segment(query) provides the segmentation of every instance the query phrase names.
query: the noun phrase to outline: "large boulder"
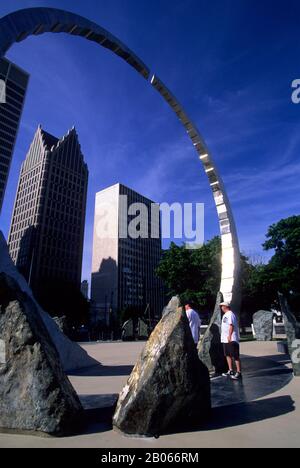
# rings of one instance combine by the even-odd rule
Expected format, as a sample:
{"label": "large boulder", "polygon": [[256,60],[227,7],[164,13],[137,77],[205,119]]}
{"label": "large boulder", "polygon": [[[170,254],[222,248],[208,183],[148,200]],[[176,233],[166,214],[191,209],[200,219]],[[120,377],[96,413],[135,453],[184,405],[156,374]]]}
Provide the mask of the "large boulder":
{"label": "large boulder", "polygon": [[133,319],[129,319],[123,324],[122,331],[122,340],[125,341],[131,341],[135,340],[135,330],[134,323]]}
{"label": "large boulder", "polygon": [[296,318],[290,309],[286,298],[280,293],[278,293],[281,309],[283,315],[287,340],[288,348],[292,363],[294,375],[296,376],[300,376],[300,323],[296,319]]}
{"label": "large boulder", "polygon": [[177,308],[165,314],[150,336],[125,386],[120,394],[113,420],[114,428],[127,434],[145,436],[156,436],[163,433],[189,429],[199,425],[208,415],[211,409],[209,373],[205,365],[199,360],[186,315],[181,308]]}
{"label": "large boulder", "polygon": [[273,319],[274,313],[270,311],[260,310],[258,312],[254,313],[253,318],[253,324],[255,335],[256,340],[261,341],[271,341],[273,337]]}
{"label": "large boulder", "polygon": [[0,428],[5,429],[23,431],[35,431],[44,432],[55,435],[62,435],[71,433],[78,422],[82,409],[79,399],[64,372],[58,354],[47,330],[37,310],[34,301],[26,293],[22,292],[17,283],[4,273],[0,273],[0,340],[1,344],[0,361]]}
{"label": "large boulder", "polygon": [[228,370],[228,366],[224,355],[223,346],[221,342],[221,330],[222,316],[220,306],[220,304],[223,300],[223,295],[219,292],[217,296],[215,308],[209,324],[204,335],[201,339],[198,344],[198,352],[200,360],[206,365],[210,373],[213,374],[219,375]]}
{"label": "large boulder", "polygon": [[143,319],[139,318],[138,321],[138,338],[139,340],[143,340],[147,339],[149,335],[148,326],[146,322]]}
{"label": "large boulder", "polygon": [[33,294],[25,279],[19,272],[12,260],[9,254],[7,245],[3,234],[0,230],[0,273],[5,273],[14,279],[22,291],[26,293],[33,301],[36,307],[36,313],[40,315],[48,331],[59,354],[64,370],[69,371],[79,369],[85,367],[89,367],[100,364],[88,355],[78,344],[73,342],[64,335],[60,330],[58,326],[55,322],[39,305],[34,298]]}

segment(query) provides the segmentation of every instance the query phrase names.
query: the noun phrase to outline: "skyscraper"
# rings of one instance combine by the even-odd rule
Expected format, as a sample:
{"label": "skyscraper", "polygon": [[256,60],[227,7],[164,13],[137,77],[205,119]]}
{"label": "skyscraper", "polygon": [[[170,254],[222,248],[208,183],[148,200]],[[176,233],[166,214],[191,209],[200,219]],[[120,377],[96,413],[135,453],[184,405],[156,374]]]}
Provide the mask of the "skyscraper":
{"label": "skyscraper", "polygon": [[[154,274],[161,257],[161,240],[159,210],[159,206],[143,196],[119,183],[96,193],[94,227],[92,271],[91,293],[92,307],[92,315],[107,322],[110,311],[115,312],[131,306],[144,310],[148,306],[151,317],[159,317],[164,305],[164,291],[162,281]],[[142,227],[141,231],[147,232],[148,236],[135,238],[123,234],[128,231],[133,217],[128,212],[128,207],[136,203],[142,203],[147,210],[141,213],[140,223]],[[127,206],[123,205],[125,195],[127,199]],[[151,237],[151,231],[155,233],[156,237]],[[157,214],[151,217],[150,213]]]}
{"label": "skyscraper", "polygon": [[84,229],[88,175],[88,170],[82,154],[77,134],[74,128],[67,133],[64,137],[59,139],[46,132],[39,126],[21,168],[8,241],[11,257],[30,284],[36,296],[40,298],[50,283],[72,285],[80,290]]}
{"label": "skyscraper", "polygon": [[1,84],[5,84],[1,88],[5,102],[0,102],[0,213],[1,211],[11,162],[20,120],[23,108],[29,78],[29,74],[6,59],[0,59],[0,76]]}

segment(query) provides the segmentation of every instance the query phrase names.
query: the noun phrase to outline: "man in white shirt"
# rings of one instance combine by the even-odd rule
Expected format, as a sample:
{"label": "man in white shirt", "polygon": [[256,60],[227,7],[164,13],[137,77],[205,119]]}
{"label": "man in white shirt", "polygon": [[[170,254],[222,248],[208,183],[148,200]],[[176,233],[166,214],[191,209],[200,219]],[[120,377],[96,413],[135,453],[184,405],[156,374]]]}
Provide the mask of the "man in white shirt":
{"label": "man in white shirt", "polygon": [[[239,380],[242,376],[241,372],[241,368],[239,346],[240,337],[239,336],[239,328],[237,319],[235,314],[231,311],[230,306],[228,302],[221,302],[220,306],[223,313],[221,329],[221,342],[223,343],[224,353],[225,354],[229,369],[228,372],[223,374],[223,376],[228,376],[235,380]],[[234,361],[236,366],[236,372],[233,371],[233,367]]]}
{"label": "man in white shirt", "polygon": [[188,319],[191,331],[195,344],[197,345],[199,341],[200,333],[201,321],[198,313],[192,308],[191,303],[190,305],[189,303],[185,305],[186,314]]}

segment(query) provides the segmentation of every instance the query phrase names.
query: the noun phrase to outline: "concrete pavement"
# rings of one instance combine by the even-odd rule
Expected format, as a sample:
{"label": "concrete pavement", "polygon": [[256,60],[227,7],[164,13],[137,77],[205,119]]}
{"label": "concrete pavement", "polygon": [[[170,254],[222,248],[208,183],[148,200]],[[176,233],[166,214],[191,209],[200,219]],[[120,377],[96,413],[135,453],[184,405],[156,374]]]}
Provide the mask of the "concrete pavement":
{"label": "concrete pavement", "polygon": [[169,448],[234,447],[300,447],[300,378],[293,378],[290,365],[287,356],[277,353],[276,342],[250,342],[242,343],[241,350],[244,356],[244,383],[229,382],[220,377],[212,381],[213,412],[211,421],[197,431],[162,436],[158,439],[148,439],[128,438],[112,430],[111,425],[111,406],[125,383],[143,346],[142,342],[128,343],[100,343],[83,345],[90,355],[101,362],[102,366],[88,369],[70,376],[70,380],[78,393],[87,411],[89,422],[83,434],[62,438],[42,437],[20,434],[0,434],[0,447],[81,447],[108,448],[121,447]]}

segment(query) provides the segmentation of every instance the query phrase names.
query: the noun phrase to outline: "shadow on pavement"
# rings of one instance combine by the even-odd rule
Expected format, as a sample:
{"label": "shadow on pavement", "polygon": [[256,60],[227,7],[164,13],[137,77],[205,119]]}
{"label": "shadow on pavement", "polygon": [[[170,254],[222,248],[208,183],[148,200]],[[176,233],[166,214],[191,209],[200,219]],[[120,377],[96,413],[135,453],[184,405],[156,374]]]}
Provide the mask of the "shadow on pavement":
{"label": "shadow on pavement", "polygon": [[213,409],[209,420],[200,424],[196,427],[189,427],[188,422],[180,429],[178,428],[167,434],[160,434],[163,435],[169,435],[177,433],[200,432],[217,430],[235,427],[278,417],[295,411],[295,407],[293,399],[288,395],[284,396],[274,397],[258,401],[246,402],[225,406],[221,406]]}
{"label": "shadow on pavement", "polygon": [[229,378],[219,377],[211,381],[211,386],[212,404],[213,408],[225,406],[230,406],[253,401],[271,394],[286,386],[293,378],[293,373],[291,369],[286,366],[271,359],[263,357],[242,356],[243,379],[239,381],[233,381]]}
{"label": "shadow on pavement", "polygon": [[294,400],[288,395],[282,396],[274,397],[256,401],[246,402],[228,406],[217,407],[212,410],[212,420],[204,426],[199,429],[202,430],[213,430],[227,428],[252,423],[284,415],[295,411]]}
{"label": "shadow on pavement", "polygon": [[96,376],[121,376],[130,375],[134,366],[132,365],[109,366],[99,365],[90,367],[71,372],[68,372],[68,375],[73,376],[98,377]]}
{"label": "shadow on pavement", "polygon": [[78,421],[78,426],[70,436],[78,436],[106,432],[112,430],[112,420],[116,405],[117,404],[118,394],[101,394],[99,395],[79,395],[80,400],[84,410],[79,422]]}
{"label": "shadow on pavement", "polygon": [[92,434],[110,431],[112,430],[112,420],[115,409],[115,406],[110,406],[110,407],[87,409],[84,412],[84,421],[83,421],[85,428],[83,432],[85,434]]}
{"label": "shadow on pavement", "polygon": [[[295,408],[293,399],[289,395],[268,398],[264,398],[287,385],[293,378],[292,370],[280,362],[276,362],[268,356],[260,358],[249,356],[242,356],[243,368],[243,380],[235,382],[227,378],[219,377],[211,381],[212,403],[213,408],[210,419],[194,427],[190,426],[188,421],[174,429],[173,433],[210,431],[242,425],[273,418],[293,412]],[[104,432],[112,430],[112,418],[115,410],[118,394],[100,395],[79,395],[84,409],[82,433],[89,434]],[[77,372],[72,375],[87,376],[108,376],[129,375],[134,366],[104,366],[100,365]]]}

